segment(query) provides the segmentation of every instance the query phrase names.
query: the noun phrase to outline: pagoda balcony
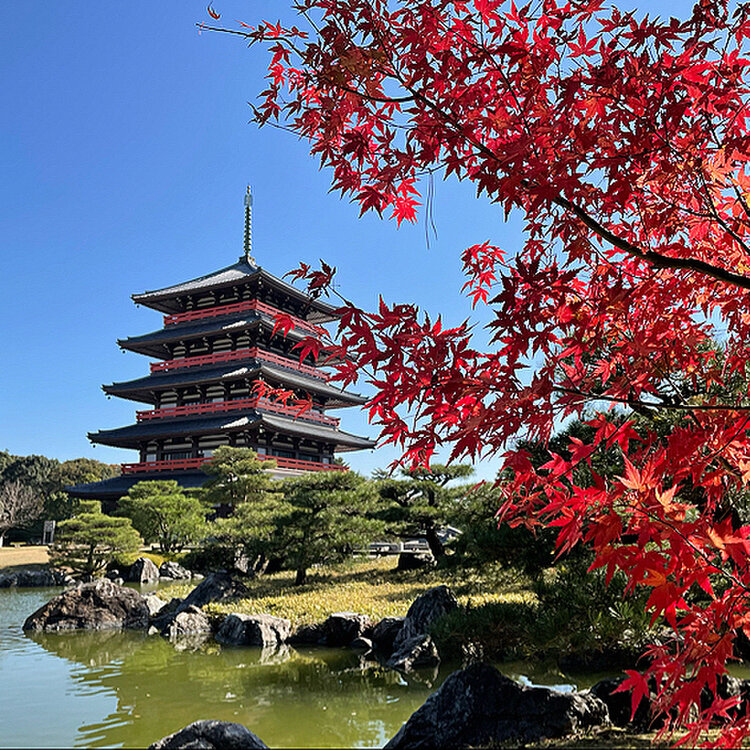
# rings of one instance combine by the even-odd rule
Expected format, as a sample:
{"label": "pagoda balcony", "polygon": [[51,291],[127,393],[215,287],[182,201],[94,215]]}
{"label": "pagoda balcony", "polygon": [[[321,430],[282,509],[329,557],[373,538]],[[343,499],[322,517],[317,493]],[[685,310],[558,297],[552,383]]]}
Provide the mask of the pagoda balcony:
{"label": "pagoda balcony", "polygon": [[321,331],[308,322],[296,316],[284,312],[256,299],[230,305],[189,311],[182,313],[164,316],[164,326],[230,314],[248,311],[258,311],[275,318],[278,314],[288,316],[293,322],[295,327],[316,335]]}
{"label": "pagoda balcony", "polygon": [[272,364],[298,371],[319,379],[325,380],[327,376],[314,367],[300,363],[294,360],[272,352],[253,347],[252,348],[221,352],[205,355],[175,359],[151,363],[150,372],[167,372],[177,369],[251,358],[259,359]]}
{"label": "pagoda balcony", "polygon": [[[211,457],[196,458],[145,462],[137,463],[121,464],[122,474],[150,473],[154,472],[187,470],[197,468],[211,460]],[[258,460],[275,460],[278,468],[307,471],[348,471],[347,467],[339,465],[298,459],[292,459],[279,457],[258,455]]]}
{"label": "pagoda balcony", "polygon": [[317,412],[298,404],[286,404],[263,397],[256,396],[251,398],[208,403],[200,403],[150,410],[136,411],[137,422],[159,419],[179,417],[191,415],[211,414],[246,409],[257,408],[287,416],[316,422],[337,428],[341,420]]}

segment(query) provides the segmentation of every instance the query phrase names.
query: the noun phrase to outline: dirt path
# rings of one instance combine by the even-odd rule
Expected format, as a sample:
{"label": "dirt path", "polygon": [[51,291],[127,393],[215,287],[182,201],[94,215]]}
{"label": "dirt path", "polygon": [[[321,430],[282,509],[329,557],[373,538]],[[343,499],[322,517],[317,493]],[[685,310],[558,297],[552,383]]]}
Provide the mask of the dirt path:
{"label": "dirt path", "polygon": [[48,555],[48,550],[46,546],[25,546],[21,547],[6,547],[0,548],[0,572],[7,572],[14,569],[39,569],[47,566],[49,560]]}

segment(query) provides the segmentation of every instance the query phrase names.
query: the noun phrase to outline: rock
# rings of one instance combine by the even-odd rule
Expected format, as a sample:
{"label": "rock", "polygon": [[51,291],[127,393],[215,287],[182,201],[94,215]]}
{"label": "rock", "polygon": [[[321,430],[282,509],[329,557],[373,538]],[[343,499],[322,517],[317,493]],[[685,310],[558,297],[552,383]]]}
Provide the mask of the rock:
{"label": "rock", "polygon": [[152,616],[151,623],[161,631],[172,621],[179,607],[184,600],[182,598],[174,597],[161,609],[156,615]]}
{"label": "rock", "polygon": [[124,579],[120,577],[114,579],[114,583],[121,586],[124,585]]}
{"label": "rock", "polygon": [[312,625],[305,625],[300,627],[293,633],[289,639],[289,643],[300,645],[322,645],[324,641],[323,629],[321,624],[314,624]]}
{"label": "rock", "polygon": [[66,579],[71,577],[58,571],[48,570],[20,570],[12,573],[0,575],[0,588],[19,587],[27,588],[35,587],[52,587],[65,585]]}
{"label": "rock", "polygon": [[132,564],[128,572],[127,579],[129,582],[144,583],[155,582],[159,580],[159,571],[154,562],[148,558],[144,557],[140,557]]}
{"label": "rock", "polygon": [[109,629],[145,629],[149,623],[149,609],[143,597],[136,591],[116,584],[106,579],[99,580],[70,588],[54,598],[27,618],[23,626],[23,630],[38,630]]}
{"label": "rock", "polygon": [[600,680],[589,689],[589,693],[602,701],[607,706],[611,723],[619,727],[625,727],[645,729],[649,726],[649,705],[647,699],[642,699],[631,722],[632,705],[631,700],[631,691],[623,692],[614,692],[625,679],[624,675]]}
{"label": "rock", "polygon": [[178,580],[189,579],[193,576],[191,572],[177,563],[172,561],[166,561],[159,567],[158,571],[161,578],[177,579]]}
{"label": "rock", "polygon": [[392,653],[394,640],[402,628],[405,618],[403,617],[385,617],[376,624],[370,633],[370,637],[377,648],[384,653],[388,654]]}
{"label": "rock", "polygon": [[400,730],[384,747],[393,750],[400,748],[427,748],[493,746],[504,742],[518,744],[558,737],[608,724],[607,708],[599,699],[590,694],[564,693],[544,688],[524,687],[502,675],[492,666],[485,664],[474,664],[450,676],[407,721]]}
{"label": "rock", "polygon": [[202,607],[211,602],[221,601],[231,598],[246,598],[251,594],[246,586],[229,575],[221,573],[211,573],[185,598],[177,610],[181,612],[191,606]]}
{"label": "rock", "polygon": [[436,666],[440,663],[438,651],[430,635],[417,635],[404,642],[400,646],[387,661],[386,666],[404,672],[409,672],[415,669]]}
{"label": "rock", "polygon": [[156,617],[164,608],[168,604],[164,600],[160,598],[154,593],[150,593],[143,596],[149,610],[149,614],[151,618]]}
{"label": "rock", "polygon": [[150,745],[149,750],[260,750],[268,747],[252,732],[240,724],[215,720],[201,720],[192,723],[177,732],[167,736]]}
{"label": "rock", "polygon": [[119,569],[114,568],[107,571],[103,576],[108,579],[113,581],[117,579],[122,577]]}
{"label": "rock", "polygon": [[187,609],[182,611],[175,615],[163,629],[162,634],[170,639],[186,635],[203,634],[210,634],[212,631],[209,618],[198,608],[190,605]]}
{"label": "rock", "polygon": [[414,570],[435,567],[436,562],[431,552],[414,552],[406,551],[399,554],[397,565],[397,570],[402,571]]}
{"label": "rock", "polygon": [[291,631],[291,624],[289,620],[267,614],[251,615],[232,613],[223,620],[215,637],[218,642],[227,645],[275,646],[285,643],[289,638]]}
{"label": "rock", "polygon": [[363,635],[372,625],[370,618],[365,615],[349,612],[339,612],[330,615],[321,625],[322,644],[333,647],[342,646],[347,646],[353,641]]}
{"label": "rock", "polygon": [[364,637],[358,637],[352,641],[349,645],[351,649],[367,653],[373,650],[374,646],[373,641],[368,638]]}
{"label": "rock", "polygon": [[456,609],[458,605],[455,597],[447,586],[442,585],[433,588],[421,595],[413,602],[408,611],[402,627],[395,638],[393,644],[393,652],[400,651],[404,643],[417,636],[427,634],[431,624],[441,616]]}

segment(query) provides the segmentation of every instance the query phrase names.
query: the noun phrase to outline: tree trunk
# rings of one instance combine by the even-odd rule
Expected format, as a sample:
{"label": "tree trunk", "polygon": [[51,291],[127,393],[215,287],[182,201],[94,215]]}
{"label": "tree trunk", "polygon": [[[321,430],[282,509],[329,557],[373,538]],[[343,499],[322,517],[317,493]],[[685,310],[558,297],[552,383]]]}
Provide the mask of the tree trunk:
{"label": "tree trunk", "polygon": [[305,583],[307,579],[307,568],[298,568],[296,572],[295,585],[301,585]]}
{"label": "tree trunk", "polygon": [[437,534],[436,529],[432,526],[428,526],[425,530],[425,537],[431,552],[436,561],[442,559],[445,555],[444,547]]}

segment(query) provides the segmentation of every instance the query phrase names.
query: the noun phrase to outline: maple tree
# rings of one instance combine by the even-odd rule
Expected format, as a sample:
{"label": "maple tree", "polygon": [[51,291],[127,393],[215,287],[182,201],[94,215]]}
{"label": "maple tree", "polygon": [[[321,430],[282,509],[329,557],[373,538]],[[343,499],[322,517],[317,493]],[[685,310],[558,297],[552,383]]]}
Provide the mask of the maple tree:
{"label": "maple tree", "polygon": [[[447,328],[409,304],[385,304],[370,313],[342,300],[337,341],[303,341],[303,355],[324,345],[344,387],[363,375],[377,388],[368,405],[384,441],[400,445],[407,463],[427,465],[437,449],[450,447],[452,460],[502,453],[507,480],[497,488],[505,522],[556,529],[559,553],[583,542],[593,548],[596,567],[625,573],[629,586],[650,589],[649,609],[672,628],[673,638],[650,648],[642,671],[630,671],[625,685],[668,717],[663,732],[684,726],[683,741],[694,744],[712,723],[723,722],[715,744],[733,747],[750,734],[750,717],[731,710],[735,702],[716,689],[741,630],[750,635],[750,530],[727,511],[727,501],[750,480],[750,416],[746,372],[750,334],[750,190],[747,68],[750,10],[744,3],[730,9],[723,0],[700,0],[687,20],[644,18],[606,6],[599,0],[541,0],[521,7],[501,0],[297,0],[306,29],[264,22],[230,31],[270,49],[268,84],[254,113],[259,124],[275,123],[304,137],[341,194],[400,223],[416,220],[422,178],[436,174],[472,182],[478,194],[526,222],[522,246],[503,249],[481,240],[464,251],[465,290],[475,304],[492,307],[492,347],[484,352],[473,346],[469,323]],[[584,415],[593,437],[572,440],[568,449],[536,469],[518,439],[547,442],[561,420]],[[605,450],[622,457],[623,475],[612,477],[589,471],[581,483],[575,468]],[[330,291],[334,268],[302,266],[293,275],[307,280],[313,295]],[[658,430],[628,417],[671,414],[669,430]]]}

